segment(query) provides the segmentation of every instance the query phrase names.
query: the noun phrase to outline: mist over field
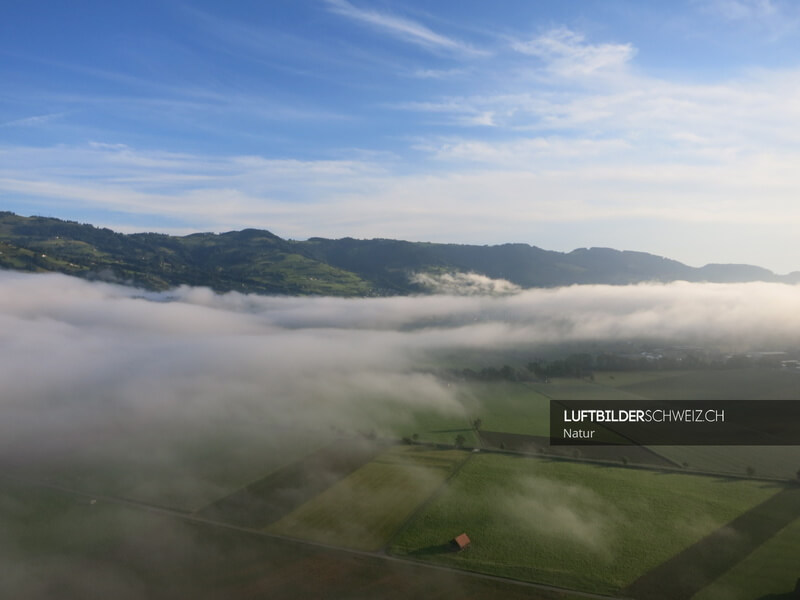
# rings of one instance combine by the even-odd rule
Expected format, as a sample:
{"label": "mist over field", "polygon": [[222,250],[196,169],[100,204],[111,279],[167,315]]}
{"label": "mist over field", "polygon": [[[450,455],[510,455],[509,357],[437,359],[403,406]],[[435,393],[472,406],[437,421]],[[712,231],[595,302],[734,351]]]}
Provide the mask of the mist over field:
{"label": "mist over field", "polygon": [[671,343],[718,344],[733,350],[792,345],[800,332],[800,287],[781,284],[696,284],[682,283],[624,286],[584,286],[530,290],[499,296],[466,296],[444,295],[366,299],[246,296],[235,293],[219,295],[205,289],[183,287],[166,293],[151,293],[105,283],[94,283],[59,275],[31,275],[0,273],[0,305],[0,375],[3,385],[0,412],[0,445],[5,458],[23,453],[46,454],[94,435],[112,446],[128,433],[156,439],[177,427],[185,433],[230,421],[267,424],[272,429],[373,428],[386,411],[401,419],[404,408],[427,407],[450,414],[464,410],[448,386],[423,370],[445,352],[531,348],[562,341],[602,343],[647,338]]}
{"label": "mist over field", "polygon": [[794,343],[800,330],[800,287],[765,283],[729,284],[664,284],[625,286],[581,286],[523,291],[501,296],[442,295],[364,299],[247,296],[235,293],[219,295],[207,289],[183,287],[166,293],[152,293],[105,283],[88,282],[60,275],[33,275],[5,272],[0,275],[0,382],[0,450],[4,462],[29,464],[37,460],[57,460],[66,454],[89,455],[99,446],[105,458],[114,454],[162,466],[170,464],[172,447],[191,448],[206,436],[218,436],[228,427],[239,428],[241,436],[283,441],[299,432],[382,431],[387,424],[402,424],[414,410],[424,408],[452,415],[466,414],[462,400],[452,388],[428,371],[442,355],[526,348],[533,354],[543,345],[564,341],[600,343],[646,338],[685,344],[718,344],[730,349],[767,348]]}
{"label": "mist over field", "polygon": [[530,530],[531,534],[541,539],[545,536],[569,540],[587,549],[610,562],[614,558],[611,547],[616,535],[615,527],[624,518],[613,504],[606,501],[591,490],[578,483],[567,484],[540,477],[523,478],[519,483],[522,491],[504,498],[502,505],[512,519],[522,527]]}
{"label": "mist over field", "polygon": [[[564,342],[602,344],[650,339],[677,344],[710,344],[734,350],[784,348],[800,335],[800,287],[781,284],[661,284],[626,286],[579,286],[521,291],[501,281],[485,281],[466,276],[441,279],[448,294],[362,299],[251,296],[184,287],[161,293],[55,275],[36,275],[2,272],[0,281],[0,466],[8,473],[73,488],[194,511],[279,467],[333,442],[337,437],[369,432],[393,438],[421,410],[467,419],[475,415],[475,400],[434,373],[445,358],[508,351],[534,354],[548,345]],[[35,569],[23,557],[12,527],[0,548],[0,556],[10,573],[0,590],[46,597],[42,574],[74,591],[75,597],[149,597],[153,592],[119,561],[151,565],[145,546],[119,548],[119,556],[91,565],[50,554]],[[601,554],[617,515],[582,486],[524,480],[519,484],[525,492],[507,499],[501,510],[511,516],[520,515],[537,534],[566,536],[590,552]],[[215,549],[197,545],[191,530],[151,525],[168,540],[165,551],[181,555],[196,551],[213,558]],[[112,514],[101,530],[125,539],[142,527]],[[6,498],[3,509],[23,526],[31,510]],[[48,534],[72,537],[73,517],[55,523]],[[96,572],[95,585],[85,583]]]}

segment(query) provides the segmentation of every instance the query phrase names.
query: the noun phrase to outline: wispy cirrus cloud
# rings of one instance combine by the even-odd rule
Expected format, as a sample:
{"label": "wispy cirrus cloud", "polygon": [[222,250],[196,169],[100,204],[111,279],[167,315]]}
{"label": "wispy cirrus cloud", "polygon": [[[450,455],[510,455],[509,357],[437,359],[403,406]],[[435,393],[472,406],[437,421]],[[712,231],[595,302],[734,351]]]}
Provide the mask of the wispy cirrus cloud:
{"label": "wispy cirrus cloud", "polygon": [[779,40],[796,31],[800,28],[800,10],[797,3],[777,0],[697,0],[697,4],[701,12],[727,23],[738,26],[759,31],[762,38],[772,42]]}
{"label": "wispy cirrus cloud", "polygon": [[475,48],[465,43],[434,31],[421,23],[402,17],[383,12],[359,8],[345,0],[325,0],[330,11],[385,32],[397,38],[430,50],[443,50],[470,55],[483,55],[487,52]]}
{"label": "wispy cirrus cloud", "polygon": [[0,123],[0,127],[33,127],[43,125],[63,117],[68,113],[65,112],[60,112],[56,113],[51,113],[20,118]]}
{"label": "wispy cirrus cloud", "polygon": [[449,79],[463,76],[466,72],[462,69],[416,69],[411,75],[414,77],[422,79],[433,79],[438,80]]}
{"label": "wispy cirrus cloud", "polygon": [[697,3],[706,11],[720,16],[725,19],[733,21],[755,19],[772,18],[780,13],[780,8],[771,0],[701,0]]}

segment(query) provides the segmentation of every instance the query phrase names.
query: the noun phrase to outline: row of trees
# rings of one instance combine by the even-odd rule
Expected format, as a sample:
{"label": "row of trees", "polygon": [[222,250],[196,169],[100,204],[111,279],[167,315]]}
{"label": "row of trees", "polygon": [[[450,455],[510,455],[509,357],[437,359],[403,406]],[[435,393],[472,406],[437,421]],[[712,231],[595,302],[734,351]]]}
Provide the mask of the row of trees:
{"label": "row of trees", "polygon": [[662,369],[682,369],[705,368],[729,369],[757,365],[774,365],[776,359],[770,357],[761,359],[748,357],[743,355],[711,358],[699,354],[685,353],[679,356],[636,356],[601,353],[594,355],[587,353],[574,353],[564,358],[549,360],[536,360],[528,362],[524,368],[513,367],[507,364],[500,367],[489,366],[478,370],[469,368],[446,371],[445,376],[465,381],[545,381],[553,377],[570,378],[583,378],[594,379],[594,370],[607,371],[620,371]]}
{"label": "row of trees", "polygon": [[555,377],[592,377],[594,360],[590,354],[573,354],[563,359],[548,361],[539,360],[529,362],[525,368],[516,368],[506,364],[499,368],[495,367],[485,367],[479,370],[468,368],[450,371],[450,375],[458,379],[469,381],[540,381]]}

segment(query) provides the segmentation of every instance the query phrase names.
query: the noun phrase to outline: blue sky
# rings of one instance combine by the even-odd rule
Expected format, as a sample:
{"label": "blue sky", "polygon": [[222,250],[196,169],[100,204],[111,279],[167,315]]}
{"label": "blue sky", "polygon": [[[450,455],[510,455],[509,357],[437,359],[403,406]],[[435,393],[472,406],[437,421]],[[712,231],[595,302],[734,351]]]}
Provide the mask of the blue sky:
{"label": "blue sky", "polygon": [[120,230],[182,233],[260,227],[285,237],[380,237],[481,244],[522,242],[562,251],[585,246],[605,246],[663,254],[696,266],[711,262],[747,262],[786,272],[800,267],[800,38],[800,4],[781,0],[591,1],[393,1],[337,0],[69,2],[11,1],[4,4],[0,32],[0,208],[94,223]]}

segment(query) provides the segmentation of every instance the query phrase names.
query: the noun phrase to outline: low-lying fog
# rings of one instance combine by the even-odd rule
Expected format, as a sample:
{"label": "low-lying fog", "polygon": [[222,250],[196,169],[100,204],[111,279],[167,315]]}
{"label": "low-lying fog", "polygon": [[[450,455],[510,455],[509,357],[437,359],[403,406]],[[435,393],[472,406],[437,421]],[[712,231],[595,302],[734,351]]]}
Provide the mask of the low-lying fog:
{"label": "low-lying fog", "polygon": [[[447,385],[424,371],[440,355],[467,352],[528,348],[564,341],[602,343],[606,341],[647,338],[685,344],[717,344],[734,349],[795,347],[800,333],[800,287],[765,283],[729,284],[646,284],[630,286],[581,286],[523,291],[492,283],[488,289],[503,295],[459,295],[456,278],[445,282],[450,295],[364,299],[252,296],[184,287],[165,293],[153,293],[111,284],[90,282],[61,275],[36,275],[2,272],[0,276],[0,450],[5,461],[16,456],[56,455],[67,446],[82,445],[93,436],[112,445],[125,438],[124,452],[130,452],[130,436],[155,440],[180,432],[181,440],[191,440],[193,429],[208,430],[221,423],[263,424],[273,430],[369,429],[382,410],[399,416],[406,407],[428,407],[448,413],[462,410],[458,399]],[[466,281],[464,287],[474,294],[475,283]]]}

